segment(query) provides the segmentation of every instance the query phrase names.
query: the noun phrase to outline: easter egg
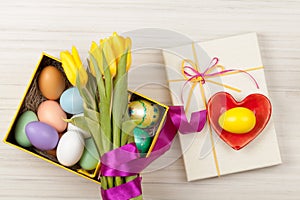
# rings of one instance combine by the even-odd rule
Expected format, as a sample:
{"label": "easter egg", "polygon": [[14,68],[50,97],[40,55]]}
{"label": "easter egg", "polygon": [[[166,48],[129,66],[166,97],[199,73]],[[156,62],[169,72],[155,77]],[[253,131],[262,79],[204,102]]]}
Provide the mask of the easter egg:
{"label": "easter egg", "polygon": [[25,131],[25,128],[26,126],[29,122],[38,121],[38,119],[35,113],[31,111],[25,111],[25,112],[21,114],[16,123],[16,125],[14,131],[15,134],[14,134],[16,142],[20,145],[24,147],[30,147],[31,145],[30,141],[29,141]]}
{"label": "easter egg", "polygon": [[[83,130],[80,128],[76,126],[71,123],[68,123],[68,125],[67,130],[70,131],[74,131],[79,133],[83,135],[82,136],[86,139],[91,137],[90,133],[84,130]],[[83,114],[79,114],[72,116],[71,119],[77,117],[85,115]]]}
{"label": "easter egg", "polygon": [[67,131],[61,138],[58,144],[56,153],[58,161],[63,165],[66,166],[72,166],[76,164],[80,159],[83,153],[84,149],[84,144],[85,146],[84,140],[82,135],[78,133],[71,131]]}
{"label": "easter egg", "polygon": [[57,131],[54,128],[47,124],[42,122],[31,122],[27,124],[25,129],[26,133],[27,136],[31,144],[38,149],[43,150],[50,150],[54,149],[57,145],[59,138]]}
{"label": "easter egg", "polygon": [[152,139],[149,134],[145,131],[139,128],[135,128],[133,132],[134,136],[134,140],[138,150],[139,150],[140,153],[147,153],[151,144]]}
{"label": "easter egg", "polygon": [[242,134],[246,133],[250,131],[254,128],[256,123],[256,119],[255,115],[252,111],[247,108],[241,107],[236,107],[226,111],[219,117],[218,122],[221,127],[225,130],[232,133],[238,134]]}
{"label": "easter egg", "polygon": [[[231,147],[235,150],[239,150],[243,148],[252,142],[257,136],[261,134],[268,123],[270,119],[272,111],[272,106],[270,101],[267,97],[262,94],[256,93],[251,94],[247,96],[242,100],[238,101],[229,93],[225,92],[218,92],[211,97],[207,103],[207,107],[208,119],[213,129],[220,138]],[[242,127],[242,130],[232,130],[237,128],[233,126],[233,122],[227,123],[231,126],[223,126],[225,125],[223,121],[227,121],[227,116],[229,117],[227,111],[230,111],[231,109],[235,109],[229,113],[231,116],[236,115],[233,119],[237,122],[241,119],[241,124],[234,124],[238,127]],[[246,124],[242,121],[242,115],[245,115],[248,122]],[[237,115],[233,113],[238,111],[242,111]],[[222,114],[224,114],[223,118],[219,119]],[[244,131],[247,134],[240,134]],[[232,133],[234,132],[241,133],[239,134]],[[252,129],[253,123],[255,125]],[[227,115],[223,112],[226,111]],[[224,128],[228,129],[227,132]],[[248,133],[246,131],[250,130]]]}
{"label": "easter egg", "polygon": [[76,114],[83,113],[83,101],[81,96],[80,95],[78,88],[74,87],[68,89],[63,92],[60,98],[60,104],[63,110],[68,113],[71,114]]}
{"label": "easter egg", "polygon": [[79,164],[83,169],[88,170],[92,170],[96,168],[98,164],[99,160],[99,155],[95,144],[92,138],[90,138],[85,140],[85,146],[84,151],[81,158],[79,162]]}
{"label": "easter egg", "polygon": [[66,129],[67,125],[67,121],[66,123],[63,119],[66,119],[67,117],[66,113],[64,112],[60,106],[56,101],[49,100],[42,102],[39,106],[37,112],[38,118],[40,121],[48,124],[55,128],[58,132],[62,132]]}
{"label": "easter egg", "polygon": [[129,102],[128,109],[129,115],[132,120],[137,124],[137,127],[142,128],[147,128],[151,127],[155,125],[159,119],[159,116],[160,114],[158,106],[155,104],[151,104],[150,102],[143,100],[138,100],[130,103]]}
{"label": "easter egg", "polygon": [[51,66],[46,66],[41,72],[38,78],[38,86],[43,96],[50,100],[57,100],[60,96],[64,90],[66,86],[65,83],[65,79],[61,71],[56,68],[57,67]]}

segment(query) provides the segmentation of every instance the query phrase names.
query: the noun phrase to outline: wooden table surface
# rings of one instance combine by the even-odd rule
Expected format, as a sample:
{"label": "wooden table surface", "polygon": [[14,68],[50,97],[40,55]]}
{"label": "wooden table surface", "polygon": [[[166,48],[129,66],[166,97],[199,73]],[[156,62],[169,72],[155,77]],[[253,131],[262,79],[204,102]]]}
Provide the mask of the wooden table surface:
{"label": "wooden table surface", "polygon": [[[149,27],[169,29],[180,32],[197,41],[203,41],[250,32],[258,33],[267,82],[274,109],[274,117],[283,163],[282,165],[253,171],[193,182],[186,181],[183,163],[180,153],[178,140],[176,140],[171,151],[146,171],[143,175],[143,190],[145,199],[149,200],[194,199],[216,200],[279,199],[300,199],[300,193],[300,132],[300,106],[299,102],[300,94],[300,0],[213,0],[207,1],[191,0],[187,1],[165,0],[138,1],[60,0],[45,1],[41,0],[18,0],[10,1],[0,0],[0,137],[4,137],[39,57],[43,51],[58,57],[61,50],[70,49],[72,45],[76,45],[82,56],[86,56],[91,41],[110,35],[113,31],[124,32]],[[46,162],[5,144],[0,143],[0,199],[6,200],[19,199],[25,200],[34,199],[100,199],[98,185],[52,165]],[[139,85],[153,78],[157,82],[166,83],[164,69],[159,67],[151,77],[144,75],[142,71],[133,76],[134,84]],[[151,85],[143,89],[144,94],[151,96],[164,103],[170,104],[170,96],[166,90]]]}

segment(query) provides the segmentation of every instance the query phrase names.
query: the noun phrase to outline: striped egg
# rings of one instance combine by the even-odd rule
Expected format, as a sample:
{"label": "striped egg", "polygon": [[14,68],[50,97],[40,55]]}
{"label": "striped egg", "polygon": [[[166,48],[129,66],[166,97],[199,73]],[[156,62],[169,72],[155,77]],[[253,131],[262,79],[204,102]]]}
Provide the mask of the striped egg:
{"label": "striped egg", "polygon": [[144,100],[135,100],[137,101],[132,101],[128,106],[128,110],[130,118],[137,124],[137,127],[142,128],[148,128],[154,126],[158,121],[160,116],[160,112],[158,107],[157,104],[154,104]]}

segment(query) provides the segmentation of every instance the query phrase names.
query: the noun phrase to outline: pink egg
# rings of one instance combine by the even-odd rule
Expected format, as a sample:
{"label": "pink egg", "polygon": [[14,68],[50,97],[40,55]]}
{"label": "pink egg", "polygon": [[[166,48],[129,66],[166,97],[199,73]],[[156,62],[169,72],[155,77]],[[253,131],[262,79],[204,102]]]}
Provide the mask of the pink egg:
{"label": "pink egg", "polygon": [[41,103],[38,108],[37,114],[40,121],[45,123],[53,127],[54,128],[59,132],[62,132],[66,129],[67,125],[67,121],[66,123],[63,119],[67,119],[66,113],[65,113],[57,102],[52,100],[48,100]]}

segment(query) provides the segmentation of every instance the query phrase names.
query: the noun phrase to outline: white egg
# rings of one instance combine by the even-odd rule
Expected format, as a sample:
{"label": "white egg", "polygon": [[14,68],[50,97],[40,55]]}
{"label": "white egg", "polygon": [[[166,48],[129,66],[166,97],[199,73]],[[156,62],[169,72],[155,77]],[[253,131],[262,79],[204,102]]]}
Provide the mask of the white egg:
{"label": "white egg", "polygon": [[58,144],[57,149],[57,158],[59,162],[60,163],[65,166],[72,166],[76,164],[80,159],[83,153],[84,148],[85,144],[83,136],[80,133],[72,131],[67,131],[61,138]]}
{"label": "white egg", "polygon": [[[68,127],[67,130],[70,131],[78,132],[78,133],[82,134],[82,136],[86,139],[90,138],[91,136],[89,132],[85,131],[74,125],[70,123],[68,123]],[[80,116],[83,116],[83,112],[82,114],[78,114],[73,116],[72,118]]]}

